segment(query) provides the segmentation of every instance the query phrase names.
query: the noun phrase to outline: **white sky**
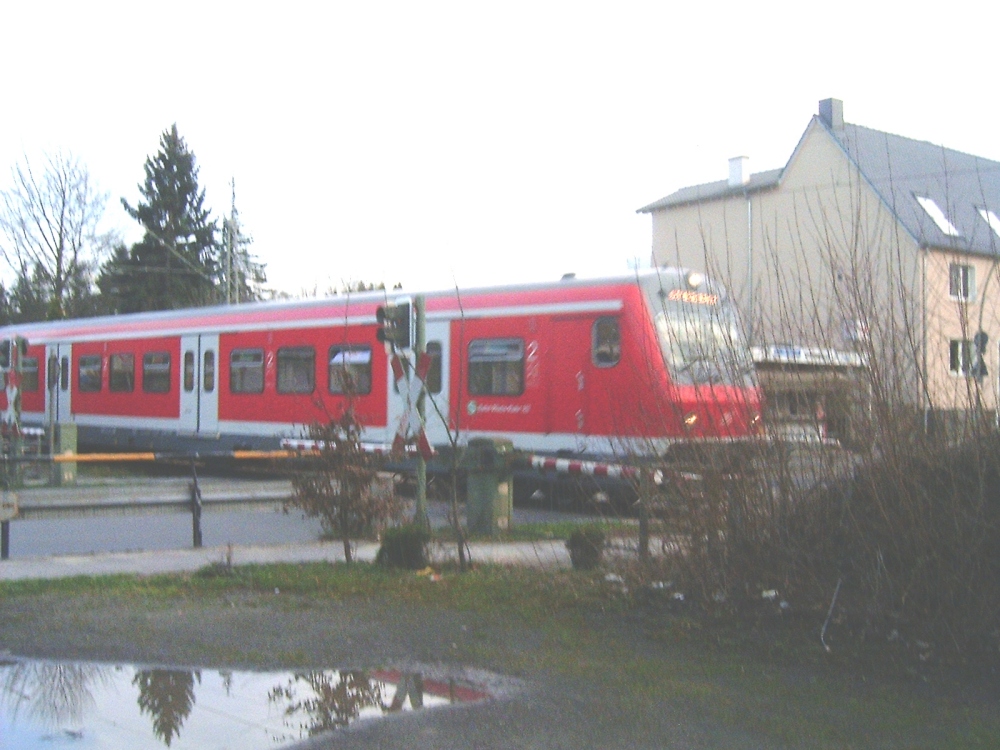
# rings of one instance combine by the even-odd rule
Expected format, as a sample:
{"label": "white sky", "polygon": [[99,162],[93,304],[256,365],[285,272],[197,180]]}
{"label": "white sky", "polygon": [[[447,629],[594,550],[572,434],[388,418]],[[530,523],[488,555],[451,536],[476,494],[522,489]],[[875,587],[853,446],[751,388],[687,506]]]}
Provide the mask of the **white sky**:
{"label": "white sky", "polygon": [[0,33],[0,187],[10,183],[7,168],[21,158],[59,150],[77,155],[110,198],[107,222],[135,242],[141,233],[120,207],[121,196],[135,204],[145,158],[157,151],[160,134],[175,121],[200,166],[200,181],[215,217],[229,211],[229,180],[235,177],[238,209],[273,286],[292,293],[351,280],[401,282],[407,290],[551,279],[571,270],[583,275],[626,272],[630,261],[649,262],[650,219],[634,210],[686,185],[726,178],[728,157],[747,154],[752,172],[783,166],[822,98],[842,98],[846,120],[998,159],[995,39],[999,6],[981,1],[907,6],[875,0],[832,4],[744,3],[614,2],[360,2],[247,4],[210,2],[41,2],[4,3]]}

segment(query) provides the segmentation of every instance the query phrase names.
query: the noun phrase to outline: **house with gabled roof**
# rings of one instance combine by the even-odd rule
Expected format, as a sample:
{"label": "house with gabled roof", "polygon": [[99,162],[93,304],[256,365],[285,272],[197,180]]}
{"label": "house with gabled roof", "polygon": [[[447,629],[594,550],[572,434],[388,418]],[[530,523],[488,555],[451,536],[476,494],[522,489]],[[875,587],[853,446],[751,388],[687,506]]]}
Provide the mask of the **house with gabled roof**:
{"label": "house with gabled roof", "polygon": [[1000,368],[1000,163],[938,145],[845,122],[842,101],[826,98],[813,116],[784,167],[750,174],[746,157],[730,158],[728,179],[680,189],[637,210],[652,217],[652,263],[702,268],[723,281],[737,301],[753,344],[766,364],[767,352],[803,350],[856,355],[872,373],[871,383],[886,390],[885,401],[917,409],[928,420],[934,413],[967,410],[970,404],[997,410]]}

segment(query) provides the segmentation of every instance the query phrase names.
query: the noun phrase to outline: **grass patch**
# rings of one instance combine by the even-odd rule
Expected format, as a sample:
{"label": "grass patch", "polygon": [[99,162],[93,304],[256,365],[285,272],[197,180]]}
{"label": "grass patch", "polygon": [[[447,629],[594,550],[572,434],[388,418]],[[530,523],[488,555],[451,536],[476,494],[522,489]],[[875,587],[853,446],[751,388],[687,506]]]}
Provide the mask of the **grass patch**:
{"label": "grass patch", "polygon": [[[571,520],[552,522],[541,522],[517,524],[495,536],[489,535],[474,535],[468,538],[472,541],[488,541],[511,542],[558,540],[565,541],[583,524],[598,524],[605,529],[607,536],[613,536],[635,533],[634,525],[626,520],[614,519],[597,521],[589,520]],[[432,530],[432,540],[440,542],[455,542],[454,532],[449,526]]]}
{"label": "grass patch", "polygon": [[[147,616],[181,609],[201,614],[198,605],[231,600],[249,616],[266,609],[296,616],[302,606],[322,608],[323,602],[373,601],[378,612],[385,601],[396,607],[412,603],[470,624],[470,639],[482,622],[500,622],[513,637],[503,653],[487,635],[462,647],[486,664],[519,673],[551,675],[552,683],[583,692],[570,700],[599,701],[605,715],[621,716],[622,726],[648,724],[652,733],[663,731],[658,718],[683,710],[707,726],[727,727],[737,737],[751,737],[753,746],[832,747],[992,747],[1000,741],[1000,721],[995,696],[981,694],[971,699],[934,683],[910,679],[876,663],[880,648],[864,653],[824,652],[813,629],[802,623],[725,623],[636,601],[598,573],[481,566],[464,575],[445,568],[437,578],[368,564],[313,563],[234,566],[223,574],[216,568],[189,575],[122,576],[0,583],[0,597],[9,605],[39,595],[60,603],[72,597],[93,598],[97,607],[118,599],[136,620],[135,642],[157,649],[163,631],[144,624]],[[275,653],[259,650],[263,641],[251,646],[207,654],[210,661],[227,660],[274,662]],[[290,642],[278,653],[287,664],[306,664],[311,658]]]}

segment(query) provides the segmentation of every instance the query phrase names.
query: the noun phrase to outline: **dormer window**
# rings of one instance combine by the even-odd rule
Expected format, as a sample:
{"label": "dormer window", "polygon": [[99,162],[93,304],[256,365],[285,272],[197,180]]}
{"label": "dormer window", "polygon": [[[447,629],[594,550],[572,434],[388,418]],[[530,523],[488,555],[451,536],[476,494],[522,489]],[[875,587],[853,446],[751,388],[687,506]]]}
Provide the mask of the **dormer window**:
{"label": "dormer window", "polygon": [[978,209],[980,215],[998,237],[1000,237],[1000,218],[991,210],[984,208]]}
{"label": "dormer window", "polygon": [[975,269],[972,265],[953,263],[949,267],[949,296],[953,299],[964,301],[973,301],[976,293],[975,282]]}
{"label": "dormer window", "polygon": [[951,237],[960,237],[961,233],[949,220],[942,210],[932,198],[916,195],[916,200],[944,235]]}

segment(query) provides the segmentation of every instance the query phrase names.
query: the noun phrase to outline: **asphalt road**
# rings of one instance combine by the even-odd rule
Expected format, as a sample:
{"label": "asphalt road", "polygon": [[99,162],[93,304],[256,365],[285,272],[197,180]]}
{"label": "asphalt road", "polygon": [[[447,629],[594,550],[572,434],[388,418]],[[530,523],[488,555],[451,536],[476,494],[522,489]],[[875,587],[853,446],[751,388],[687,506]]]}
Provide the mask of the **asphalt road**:
{"label": "asphalt road", "polygon": [[[72,518],[16,519],[10,523],[9,555],[11,559],[41,556],[186,549],[193,546],[192,518],[188,513],[175,513],[89,516]],[[300,512],[261,507],[256,509],[204,512],[202,516],[202,542],[205,547],[263,545],[282,545],[315,542],[320,538],[322,528],[317,520],[304,518]],[[82,502],[86,494],[91,501],[104,500],[113,495],[135,498],[156,498],[178,492],[176,479],[142,481],[128,486],[106,488],[82,487],[78,490]],[[513,524],[585,517],[532,508],[515,508]],[[212,492],[223,496],[231,491],[248,491],[246,482],[238,481],[228,484],[220,480],[211,480],[202,488],[206,500]],[[431,502],[428,507],[432,526],[441,527],[447,525],[447,503]],[[73,488],[60,490],[23,491],[22,502],[31,502],[30,498],[42,495],[46,501],[60,495],[73,496]],[[180,493],[186,491],[182,480]]]}

